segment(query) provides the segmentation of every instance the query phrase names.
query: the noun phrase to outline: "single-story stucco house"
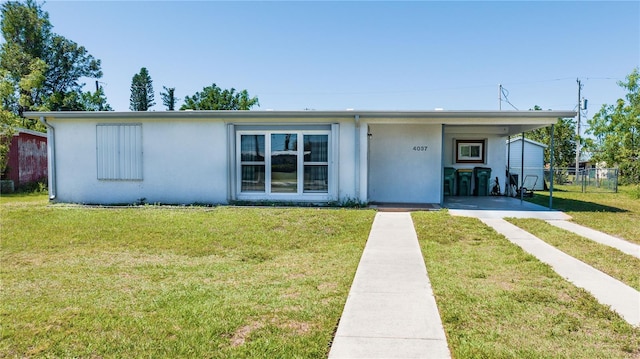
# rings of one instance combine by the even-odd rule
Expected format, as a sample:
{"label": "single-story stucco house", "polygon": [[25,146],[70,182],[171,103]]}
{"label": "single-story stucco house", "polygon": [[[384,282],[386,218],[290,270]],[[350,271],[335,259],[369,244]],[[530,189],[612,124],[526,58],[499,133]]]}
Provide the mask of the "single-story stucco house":
{"label": "single-story stucco house", "polygon": [[478,167],[489,168],[504,188],[506,161],[505,143],[508,136],[557,123],[557,117],[574,117],[574,111],[342,111],[179,111],[157,112],[27,112],[24,116],[42,121],[48,126],[49,172],[50,197],[53,201],[95,204],[132,203],[139,202],[174,204],[222,204],[240,201],[309,202],[427,203],[439,204],[443,202],[443,172],[445,167],[466,171]]}

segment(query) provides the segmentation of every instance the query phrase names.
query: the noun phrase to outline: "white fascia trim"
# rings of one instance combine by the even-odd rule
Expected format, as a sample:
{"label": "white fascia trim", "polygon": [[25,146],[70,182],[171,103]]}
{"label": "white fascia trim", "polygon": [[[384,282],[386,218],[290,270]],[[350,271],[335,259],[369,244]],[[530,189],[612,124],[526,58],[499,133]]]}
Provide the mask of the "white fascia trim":
{"label": "white fascia trim", "polygon": [[362,121],[398,123],[409,122],[422,122],[454,124],[503,123],[521,123],[536,119],[554,119],[554,124],[558,117],[574,117],[578,114],[574,111],[145,111],[115,112],[70,111],[66,112],[25,112],[24,117],[34,119],[44,117],[48,120],[53,119],[63,120],[82,119],[98,119],[102,120],[111,119],[152,119],[156,120],[171,119],[193,119],[230,121],[247,120],[292,119],[309,119],[333,121],[340,119],[347,120],[359,116]]}

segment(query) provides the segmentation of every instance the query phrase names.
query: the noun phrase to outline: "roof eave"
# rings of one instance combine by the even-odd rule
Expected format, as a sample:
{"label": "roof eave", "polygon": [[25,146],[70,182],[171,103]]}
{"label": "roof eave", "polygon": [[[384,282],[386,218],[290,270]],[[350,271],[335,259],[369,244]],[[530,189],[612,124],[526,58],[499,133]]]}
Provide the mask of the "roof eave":
{"label": "roof eave", "polygon": [[122,112],[104,111],[100,112],[84,111],[52,112],[25,112],[24,117],[32,119],[37,119],[43,117],[47,119],[90,119],[94,118],[111,119],[165,119],[182,118],[203,119],[226,118],[247,118],[251,119],[270,118],[352,118],[358,115],[361,120],[368,119],[440,119],[444,120],[453,119],[479,120],[486,119],[518,120],[527,119],[556,119],[562,117],[576,117],[576,111],[355,111],[347,110],[345,111],[140,111]]}

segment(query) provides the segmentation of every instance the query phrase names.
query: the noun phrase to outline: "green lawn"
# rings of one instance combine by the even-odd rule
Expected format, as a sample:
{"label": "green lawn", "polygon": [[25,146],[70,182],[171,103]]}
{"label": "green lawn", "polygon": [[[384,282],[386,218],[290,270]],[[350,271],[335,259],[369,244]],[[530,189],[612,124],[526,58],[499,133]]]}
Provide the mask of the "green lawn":
{"label": "green lawn", "polygon": [[542,220],[534,219],[509,218],[508,221],[541,239],[573,257],[578,259],[640,291],[640,260],[630,255],[624,253],[614,248],[604,245],[583,237],[569,231],[564,230],[551,225]]}
{"label": "green lawn", "polygon": [[[564,186],[556,186],[553,195],[553,208],[564,211],[571,216],[576,223],[640,244],[640,220],[640,200],[632,196],[633,187],[619,187],[619,193],[588,193],[566,191]],[[549,199],[549,192],[536,192],[531,201],[548,207]]]}
{"label": "green lawn", "polygon": [[413,212],[413,218],[452,354],[457,358],[638,358],[640,354],[640,329],[634,328],[606,307],[598,303],[589,293],[574,286],[559,276],[547,265],[540,262],[476,219],[450,216],[445,212]]}
{"label": "green lawn", "polygon": [[[373,219],[374,211],[349,209],[279,208],[123,207],[113,209],[58,205],[48,206],[46,196],[17,195],[0,197],[0,357],[213,357],[324,358],[327,353]],[[450,346],[455,358],[631,358],[640,356],[640,329],[635,329],[586,293],[563,280],[550,269],[475,219],[452,217],[445,211],[412,214]]]}
{"label": "green lawn", "polygon": [[46,196],[3,196],[0,212],[0,225],[2,229],[0,278],[2,285],[0,296],[0,357],[263,357],[276,358],[293,357],[320,358],[326,356],[373,219],[374,211],[331,209],[212,208],[141,207],[112,209],[46,205]]}

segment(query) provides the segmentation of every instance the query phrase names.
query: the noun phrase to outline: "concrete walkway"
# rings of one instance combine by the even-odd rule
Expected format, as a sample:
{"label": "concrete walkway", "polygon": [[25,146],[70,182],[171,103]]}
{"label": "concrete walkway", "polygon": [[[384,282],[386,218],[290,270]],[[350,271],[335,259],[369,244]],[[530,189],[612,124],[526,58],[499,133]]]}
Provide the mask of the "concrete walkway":
{"label": "concrete walkway", "polygon": [[561,220],[547,220],[548,223],[560,228],[573,232],[581,236],[602,244],[615,248],[625,253],[640,259],[640,245],[633,243],[627,241],[587,227],[582,226],[573,222]]}
{"label": "concrete walkway", "polygon": [[640,326],[640,294],[637,290],[582,262],[568,255],[518,227],[500,218],[480,218],[481,221],[490,226],[503,235],[509,240],[551,267],[560,275],[575,285],[588,291],[601,303],[609,306],[628,322],[635,326]]}
{"label": "concrete walkway", "polygon": [[363,253],[329,354],[329,358],[451,358],[442,324],[430,284],[410,213],[378,212],[376,216],[366,245]]}

